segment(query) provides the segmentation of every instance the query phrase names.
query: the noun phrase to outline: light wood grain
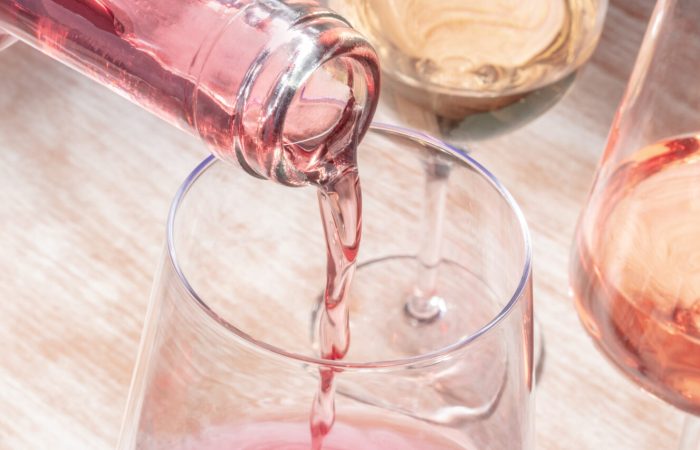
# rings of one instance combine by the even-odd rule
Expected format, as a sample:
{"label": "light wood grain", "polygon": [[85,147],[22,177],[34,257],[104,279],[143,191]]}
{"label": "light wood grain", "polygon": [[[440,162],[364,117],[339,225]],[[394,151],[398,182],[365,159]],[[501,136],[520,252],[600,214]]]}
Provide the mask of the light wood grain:
{"label": "light wood grain", "polygon": [[[0,54],[0,289],[3,295],[0,305],[0,448],[101,449],[115,446],[151,282],[161,246],[168,203],[180,182],[206,152],[203,145],[90,81],[25,46],[18,44]],[[651,0],[636,1],[622,0],[612,3],[601,45],[566,99],[545,116],[515,134],[479,145],[477,155],[510,189],[526,213],[534,239],[536,312],[543,326],[547,345],[546,367],[537,394],[538,449],[674,449],[683,415],[629,383],[598,353],[580,326],[567,290],[568,253],[577,215],[583,202],[614,111],[623,90],[652,7]]]}

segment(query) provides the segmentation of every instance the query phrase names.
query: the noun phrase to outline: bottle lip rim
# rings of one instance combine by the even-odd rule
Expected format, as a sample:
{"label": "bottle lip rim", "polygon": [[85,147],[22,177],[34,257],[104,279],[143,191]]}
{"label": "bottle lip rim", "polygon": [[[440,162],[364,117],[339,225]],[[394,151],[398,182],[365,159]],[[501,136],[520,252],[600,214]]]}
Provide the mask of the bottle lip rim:
{"label": "bottle lip rim", "polygon": [[180,186],[170,206],[166,229],[166,246],[167,260],[175,270],[179,282],[185,289],[188,295],[204,313],[216,322],[217,326],[221,326],[238,341],[257,351],[280,357],[286,360],[319,367],[326,367],[346,371],[374,371],[426,366],[447,359],[452,355],[470,346],[498,326],[527,295],[532,273],[532,249],[530,233],[524,215],[512,196],[491,172],[465,152],[453,147],[425,134],[397,126],[374,123],[368,128],[375,133],[401,137],[448,154],[460,160],[488,181],[510,208],[520,232],[524,248],[523,266],[518,283],[510,298],[493,318],[474,333],[438,350],[401,359],[361,362],[323,359],[291,352],[252,337],[218,315],[197,292],[191,285],[179,264],[176,250],[174,233],[179,208],[191,187],[210,167],[221,161],[212,155],[203,160],[188,176]]}
{"label": "bottle lip rim", "polygon": [[[234,107],[235,112],[230,131],[234,139],[233,145],[236,159],[249,173],[285,184],[296,186],[308,184],[306,174],[298,170],[294,171],[296,178],[285,179],[278,176],[278,167],[284,159],[285,151],[284,130],[287,113],[293,103],[297,91],[307,83],[314,73],[333,60],[345,58],[355,61],[362,70],[355,70],[355,75],[365,78],[366,100],[356,121],[357,134],[362,137],[368,129],[378,104],[381,76],[377,54],[372,45],[350,26],[346,19],[331,11],[317,8],[293,21],[288,29],[302,31],[315,22],[329,19],[339,25],[324,32],[324,45],[308,52],[303,58],[297,58],[279,77],[285,83],[279,83],[262,105],[261,123],[257,129],[255,143],[246,145],[239,137],[245,134],[244,120],[249,96],[257,80],[257,76],[267,60],[281,48],[285,48],[286,42],[278,42],[266,49],[245,74]],[[267,151],[261,152],[261,148]]]}

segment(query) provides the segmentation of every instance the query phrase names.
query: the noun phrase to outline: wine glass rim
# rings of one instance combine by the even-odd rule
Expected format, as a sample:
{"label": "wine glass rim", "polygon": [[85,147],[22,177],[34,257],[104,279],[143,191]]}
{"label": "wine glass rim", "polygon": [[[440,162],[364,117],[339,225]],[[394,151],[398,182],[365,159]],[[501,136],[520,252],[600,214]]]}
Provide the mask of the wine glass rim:
{"label": "wine glass rim", "polygon": [[506,318],[524,294],[531,276],[532,253],[530,233],[524,215],[511,195],[492,173],[463,150],[454,147],[424,133],[393,125],[382,124],[374,122],[369,128],[370,132],[396,136],[410,140],[446,153],[459,159],[489,182],[511,209],[521,233],[525,252],[523,266],[518,283],[509,300],[491,320],[473,333],[449,345],[433,351],[401,359],[362,362],[324,359],[287,351],[279,347],[260,340],[244,332],[216,313],[197,292],[191,285],[179,264],[175,245],[174,232],[178,209],[190,189],[201,175],[218,161],[213,155],[208,156],[191,172],[180,186],[171,204],[168,216],[166,234],[168,257],[174,268],[180,281],[189,295],[207,315],[241,340],[256,349],[265,351],[289,360],[295,360],[301,363],[344,370],[375,370],[427,365],[447,358],[456,352],[469,346]]}

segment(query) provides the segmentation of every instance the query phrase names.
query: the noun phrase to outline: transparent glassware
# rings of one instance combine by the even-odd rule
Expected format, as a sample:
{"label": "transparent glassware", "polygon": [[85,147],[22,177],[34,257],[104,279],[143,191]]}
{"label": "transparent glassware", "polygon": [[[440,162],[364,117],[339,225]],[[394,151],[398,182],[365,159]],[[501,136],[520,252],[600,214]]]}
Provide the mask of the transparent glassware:
{"label": "transparent glassware", "polygon": [[[520,210],[506,191],[479,163],[425,135],[375,124],[359,147],[359,166],[363,182],[364,229],[358,265],[351,292],[351,349],[344,360],[320,360],[315,342],[315,310],[325,284],[325,246],[314,188],[294,190],[239,175],[212,157],[191,172],[172,204],[167,229],[167,244],[155,282],[121,434],[120,449],[253,448],[310,448],[309,416],[321,368],[336,371],[336,421],[323,446],[327,449],[390,448],[533,449],[532,287],[530,238]],[[424,197],[420,180],[427,162],[435,158],[451,163],[453,172],[446,197],[443,250],[436,275],[448,314],[439,328],[415,322],[403,310],[406,291],[412,289]]]}
{"label": "transparent glassware", "polygon": [[344,15],[376,48],[381,59],[384,84],[381,107],[393,117],[409,127],[423,130],[453,145],[462,147],[515,130],[543,114],[561,99],[573,82],[576,71],[589,59],[599,39],[607,8],[608,0],[525,0],[519,1],[445,0],[390,1],[382,0],[324,0],[324,4]]}
{"label": "transparent glassware", "polygon": [[[562,99],[573,83],[578,69],[590,58],[601,36],[608,0],[525,0],[519,1],[445,0],[390,1],[384,0],[323,0],[323,4],[345,16],[376,48],[382,64],[383,87],[379,110],[380,120],[396,122],[414,129],[420,129],[458,148],[479,151],[479,142],[512,132],[540,116]],[[449,167],[434,165],[425,169],[431,176],[426,178],[425,195],[433,201],[426,213],[421,258],[427,268],[439,252],[442,201],[446,180],[450,175]],[[434,293],[433,276],[430,269],[421,267],[416,275],[416,286],[405,302],[417,320],[430,321],[440,313],[441,300]],[[544,366],[545,347],[542,327],[535,321],[537,366],[540,373]]]}
{"label": "transparent glassware", "polygon": [[683,450],[700,448],[700,427],[696,416],[700,413],[700,305],[698,301],[700,284],[698,230],[700,223],[700,152],[700,84],[698,80],[700,45],[700,3],[693,0],[659,0],[651,19],[624,97],[612,125],[606,148],[599,163],[592,189],[579,221],[572,253],[570,279],[578,311],[584,327],[604,354],[633,381],[658,397],[688,413],[685,436],[681,445]]}
{"label": "transparent glassware", "polygon": [[326,141],[353,128],[363,131],[368,127],[376,105],[379,86],[379,70],[376,55],[371,46],[338,15],[322,8],[314,1],[250,0],[235,1],[161,0],[148,1],[128,0],[0,0],[0,28],[112,89],[174,125],[201,137],[218,157],[237,164],[253,175],[292,185],[311,183],[318,169],[317,162],[333,158]]}

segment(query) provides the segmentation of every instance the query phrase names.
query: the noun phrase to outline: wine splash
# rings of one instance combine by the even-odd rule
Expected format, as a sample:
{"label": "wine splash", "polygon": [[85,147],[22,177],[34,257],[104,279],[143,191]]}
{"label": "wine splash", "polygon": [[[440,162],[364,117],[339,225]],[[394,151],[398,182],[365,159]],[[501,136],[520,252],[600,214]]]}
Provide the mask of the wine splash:
{"label": "wine splash", "polygon": [[647,147],[634,154],[610,176],[608,189],[599,197],[593,197],[590,204],[598,208],[596,223],[581,221],[577,245],[572,261],[571,279],[577,307],[583,323],[598,345],[625,373],[646,389],[670,403],[692,414],[700,414],[700,249],[698,234],[700,219],[700,134],[670,139]]}

